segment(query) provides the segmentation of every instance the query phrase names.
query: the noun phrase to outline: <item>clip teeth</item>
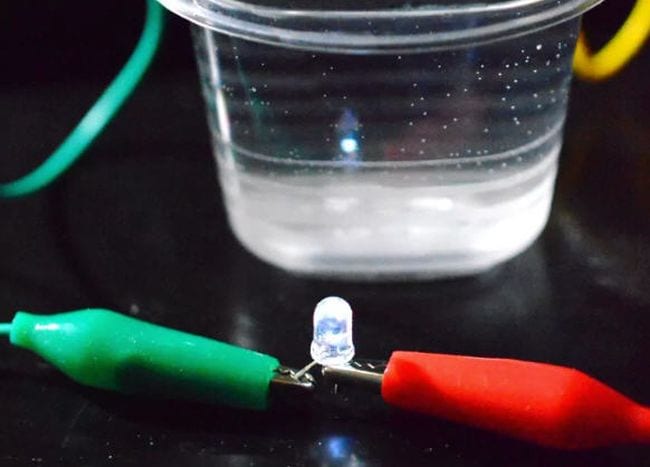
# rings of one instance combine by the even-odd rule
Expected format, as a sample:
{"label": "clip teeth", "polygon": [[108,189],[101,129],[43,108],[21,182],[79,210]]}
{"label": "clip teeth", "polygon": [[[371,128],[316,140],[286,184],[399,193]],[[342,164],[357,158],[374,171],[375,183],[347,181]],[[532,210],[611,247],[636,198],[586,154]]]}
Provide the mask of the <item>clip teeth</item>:
{"label": "clip teeth", "polygon": [[355,360],[346,365],[338,366],[324,366],[322,369],[322,374],[326,381],[331,384],[339,384],[348,383],[361,386],[369,386],[373,388],[380,388],[382,383],[383,375],[387,365],[386,361],[374,360]]}
{"label": "clip teeth", "polygon": [[277,369],[273,378],[271,384],[279,387],[286,386],[301,388],[310,391],[315,388],[315,380],[313,376],[306,371],[301,370],[297,371],[290,368],[281,366]]}

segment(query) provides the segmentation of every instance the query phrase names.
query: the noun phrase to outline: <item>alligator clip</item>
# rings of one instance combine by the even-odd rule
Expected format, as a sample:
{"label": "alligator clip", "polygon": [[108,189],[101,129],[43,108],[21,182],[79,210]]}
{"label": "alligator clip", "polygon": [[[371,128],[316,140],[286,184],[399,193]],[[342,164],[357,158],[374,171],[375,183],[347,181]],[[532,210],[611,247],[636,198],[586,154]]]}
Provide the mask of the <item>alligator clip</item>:
{"label": "alligator clip", "polygon": [[[414,352],[394,351],[387,362],[354,360],[349,350],[352,346],[351,312],[341,305],[343,311],[326,313],[330,320],[337,316],[344,318],[337,323],[324,325],[317,306],[314,319],[314,340],[312,344],[312,357],[318,360],[322,355],[339,358],[341,346],[346,362],[329,363],[328,358],[321,359],[323,378],[326,384],[335,388],[340,384],[363,386],[380,394],[386,404],[403,409],[489,430],[545,446],[563,449],[585,449],[624,443],[650,443],[650,409],[638,404],[597,380],[577,370],[548,364],[517,360]],[[320,349],[320,354],[314,352],[314,348]]]}

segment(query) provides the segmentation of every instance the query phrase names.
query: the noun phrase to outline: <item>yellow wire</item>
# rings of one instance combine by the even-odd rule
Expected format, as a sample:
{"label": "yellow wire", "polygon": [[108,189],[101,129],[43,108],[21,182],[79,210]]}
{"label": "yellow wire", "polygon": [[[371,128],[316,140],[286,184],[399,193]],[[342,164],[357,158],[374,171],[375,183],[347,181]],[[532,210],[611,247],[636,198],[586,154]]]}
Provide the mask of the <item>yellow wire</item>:
{"label": "yellow wire", "polygon": [[591,52],[584,32],[580,32],[573,63],[575,72],[578,77],[590,81],[597,81],[607,79],[622,69],[629,60],[639,51],[650,34],[650,0],[637,0],[630,14],[620,29],[610,41],[596,53]]}

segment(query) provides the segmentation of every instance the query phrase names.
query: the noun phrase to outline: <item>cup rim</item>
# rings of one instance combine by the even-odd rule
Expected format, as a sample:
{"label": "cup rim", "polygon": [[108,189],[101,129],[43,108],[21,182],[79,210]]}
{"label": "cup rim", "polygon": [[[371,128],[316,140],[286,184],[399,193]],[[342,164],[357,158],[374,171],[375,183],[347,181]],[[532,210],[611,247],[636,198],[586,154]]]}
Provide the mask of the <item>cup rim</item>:
{"label": "cup rim", "polygon": [[383,52],[404,52],[454,48],[513,37],[549,27],[580,15],[604,0],[506,0],[491,4],[474,3],[462,5],[438,4],[420,8],[363,10],[299,10],[256,5],[240,0],[157,0],[167,9],[204,28],[250,40],[289,47],[316,50],[354,53]]}

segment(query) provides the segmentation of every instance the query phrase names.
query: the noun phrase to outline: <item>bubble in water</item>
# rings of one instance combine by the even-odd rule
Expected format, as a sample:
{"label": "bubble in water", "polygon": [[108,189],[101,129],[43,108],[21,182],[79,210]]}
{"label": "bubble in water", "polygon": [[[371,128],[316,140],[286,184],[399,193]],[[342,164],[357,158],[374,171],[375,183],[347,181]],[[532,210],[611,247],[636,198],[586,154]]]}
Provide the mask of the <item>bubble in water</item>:
{"label": "bubble in water", "polygon": [[542,49],[542,44],[537,44],[536,46],[536,50],[538,50],[538,51]]}

